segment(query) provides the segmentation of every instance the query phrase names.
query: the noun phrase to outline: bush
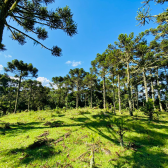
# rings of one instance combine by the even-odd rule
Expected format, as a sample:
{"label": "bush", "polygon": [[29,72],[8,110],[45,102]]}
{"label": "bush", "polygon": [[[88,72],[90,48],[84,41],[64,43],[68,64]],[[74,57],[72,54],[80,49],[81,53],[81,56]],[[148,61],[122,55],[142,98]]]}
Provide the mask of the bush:
{"label": "bush", "polygon": [[154,104],[152,99],[149,99],[148,102],[146,102],[145,106],[141,108],[141,112],[142,110],[146,116],[147,115],[149,118],[149,120],[153,120],[154,108]]}

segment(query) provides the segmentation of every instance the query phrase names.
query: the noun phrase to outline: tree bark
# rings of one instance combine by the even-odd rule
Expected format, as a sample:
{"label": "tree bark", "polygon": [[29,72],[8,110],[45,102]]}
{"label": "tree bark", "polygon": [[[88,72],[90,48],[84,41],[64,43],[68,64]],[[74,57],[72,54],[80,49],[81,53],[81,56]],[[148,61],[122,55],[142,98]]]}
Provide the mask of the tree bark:
{"label": "tree bark", "polygon": [[30,104],[32,92],[32,84],[31,82],[30,90],[30,94],[28,102],[28,112],[30,109]]}
{"label": "tree bark", "polygon": [[103,105],[105,110],[106,108],[106,101],[105,94],[106,96],[105,91],[106,93],[105,84],[105,75],[103,78]]}
{"label": "tree bark", "polygon": [[160,86],[159,82],[158,71],[158,67],[157,69],[157,75],[156,73],[157,77],[157,82],[158,92],[158,96],[159,102],[160,110],[163,111],[163,109],[161,101],[160,89],[159,86]]}
{"label": "tree bark", "polygon": [[86,107],[86,99],[87,97],[85,92],[85,94],[85,109]]}
{"label": "tree bark", "polygon": [[15,112],[16,114],[18,102],[19,98],[20,88],[21,80],[21,76],[20,74],[19,81],[17,92],[15,104],[14,114]]}
{"label": "tree bark", "polygon": [[131,91],[131,99],[132,107],[132,111],[134,111],[134,106],[133,102],[134,104],[133,99],[133,87],[131,83],[130,87]]}
{"label": "tree bark", "polygon": [[77,85],[77,89],[76,102],[76,110],[78,107],[79,95],[78,96],[79,89],[78,82]]}
{"label": "tree bark", "polygon": [[144,82],[145,92],[146,102],[148,102],[148,92],[147,88],[146,75],[146,71],[144,67],[143,70],[143,78]]}
{"label": "tree bark", "polygon": [[0,24],[1,22],[0,27],[0,50],[2,46],[2,40],[4,28],[4,21],[2,20],[0,20]]}
{"label": "tree bark", "polygon": [[120,90],[120,75],[118,73],[118,94],[119,108],[119,113],[121,113],[121,103]]}
{"label": "tree bark", "polygon": [[156,109],[155,106],[155,97],[154,92],[153,81],[151,81],[151,87],[152,93],[152,97],[154,108],[155,109]]}
{"label": "tree bark", "polygon": [[132,108],[131,95],[130,81],[130,73],[129,66],[129,62],[127,62],[127,81],[128,87],[129,101],[128,99],[129,105],[129,110],[130,116],[133,116]]}
{"label": "tree bark", "polygon": [[92,107],[92,85],[91,87],[91,109]]}
{"label": "tree bark", "polygon": [[112,73],[113,86],[113,103],[114,111],[114,115],[116,115],[115,102],[115,95],[114,82],[114,75]]}
{"label": "tree bark", "polygon": [[[166,68],[165,66],[165,69],[166,81],[167,86],[165,87],[167,87],[166,90],[168,89],[168,78]],[[166,108],[166,112],[168,109],[168,103],[166,99],[167,99],[167,96],[165,96]]]}
{"label": "tree bark", "polygon": [[136,99],[137,105],[137,109],[139,109],[139,105],[138,96],[138,85],[136,85]]}

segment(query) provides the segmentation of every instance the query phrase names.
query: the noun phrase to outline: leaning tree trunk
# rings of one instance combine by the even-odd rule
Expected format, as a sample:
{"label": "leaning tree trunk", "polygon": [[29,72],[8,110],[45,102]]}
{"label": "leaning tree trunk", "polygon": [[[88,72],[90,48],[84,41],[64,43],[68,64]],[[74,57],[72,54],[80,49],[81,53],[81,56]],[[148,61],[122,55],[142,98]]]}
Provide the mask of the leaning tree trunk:
{"label": "leaning tree trunk", "polygon": [[105,75],[103,78],[103,105],[105,110],[106,106],[106,100],[105,95],[106,97],[105,91],[106,93],[105,84]]}
{"label": "leaning tree trunk", "polygon": [[156,109],[155,106],[155,101],[154,90],[153,81],[151,79],[151,87],[152,93],[152,97],[154,108],[155,109]]}
{"label": "leaning tree trunk", "polygon": [[[4,28],[4,21],[0,19],[0,24],[1,22],[0,27],[0,50],[3,46],[2,45],[2,40]],[[0,16],[1,18],[1,14]]]}
{"label": "leaning tree trunk", "polygon": [[18,86],[16,98],[15,105],[14,113],[16,113],[17,109],[18,102],[19,98],[20,88],[21,80],[21,76],[20,74],[19,81],[19,85]]}
{"label": "leaning tree trunk", "polygon": [[118,94],[119,108],[119,113],[121,113],[121,103],[120,90],[120,75],[118,73]]}
{"label": "leaning tree trunk", "polygon": [[129,62],[127,62],[127,81],[128,87],[129,101],[128,99],[129,105],[129,110],[130,116],[133,116],[132,108],[131,95],[130,81],[130,73],[129,66]]}
{"label": "leaning tree trunk", "polygon": [[134,106],[133,93],[133,88],[132,84],[130,85],[131,91],[131,95],[132,107],[132,111],[134,111]]}
{"label": "leaning tree trunk", "polygon": [[146,71],[144,67],[143,70],[143,78],[144,82],[145,92],[146,102],[148,102],[148,93],[147,86],[146,75]]}
{"label": "leaning tree trunk", "polygon": [[152,76],[152,72],[150,70],[151,80],[151,84],[152,98],[153,102],[154,110],[156,109],[155,104],[155,100],[154,89]]}
{"label": "leaning tree trunk", "polygon": [[157,75],[156,73],[157,77],[157,82],[158,92],[158,96],[159,102],[160,110],[163,111],[163,109],[161,101],[160,89],[159,86],[160,86],[159,82],[158,71],[158,67],[157,69]]}
{"label": "leaning tree trunk", "polygon": [[7,3],[5,6],[5,2],[1,7],[0,16],[0,49],[3,47],[2,44],[3,33],[5,25],[6,19],[5,20],[5,15],[8,11],[7,12],[8,8],[7,10]]}

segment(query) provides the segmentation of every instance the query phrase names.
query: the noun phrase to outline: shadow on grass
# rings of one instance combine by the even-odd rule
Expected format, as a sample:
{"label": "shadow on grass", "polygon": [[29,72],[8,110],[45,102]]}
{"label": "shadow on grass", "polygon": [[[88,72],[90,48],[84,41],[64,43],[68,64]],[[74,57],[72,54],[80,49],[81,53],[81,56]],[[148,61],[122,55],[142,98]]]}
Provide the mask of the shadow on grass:
{"label": "shadow on grass", "polygon": [[42,125],[42,122],[31,122],[29,123],[14,123],[10,124],[10,128],[8,129],[6,129],[0,128],[0,132],[5,132],[5,136],[9,136],[8,137],[16,135],[14,136],[16,136],[21,133],[24,133],[30,130],[37,129],[44,129],[48,127],[40,126],[41,123]]}
{"label": "shadow on grass", "polygon": [[[136,133],[129,136],[124,136],[124,142],[131,142],[135,144],[135,146],[141,146],[135,149],[129,148],[132,152],[125,153],[125,157],[120,155],[118,161],[112,161],[113,167],[121,167],[125,164],[130,165],[127,167],[133,167],[138,168],[145,167],[160,168],[168,166],[168,156],[163,149],[166,145],[166,141],[168,138],[168,126],[162,124],[167,124],[167,121],[155,121],[149,122],[147,118],[143,117],[139,117],[138,120],[129,117],[125,117],[126,121],[125,125],[131,132]],[[112,114],[106,114],[108,115],[102,114],[92,115],[92,118],[88,118],[83,112],[83,117],[72,118],[70,119],[79,123],[67,124],[65,123],[59,126],[62,127],[73,127],[78,126],[85,127],[92,131],[96,133],[100,136],[113,143],[119,146],[118,136],[114,127],[116,127],[115,123],[113,123],[112,118],[117,117]],[[60,154],[59,151],[55,152],[53,148],[49,145],[45,145],[38,148],[31,150],[29,148],[23,149],[14,149],[14,151],[9,151],[15,153],[13,152],[25,153],[21,160],[21,164],[28,164],[32,161],[42,159],[40,160],[46,159],[54,155]],[[24,131],[31,129],[38,129],[49,128],[47,127],[35,127],[31,128],[31,125],[37,125],[42,123],[36,121],[34,124],[30,123],[22,125],[13,125],[11,129],[20,129]],[[113,135],[112,139],[109,135]],[[11,131],[10,129],[6,131]]]}
{"label": "shadow on grass", "polygon": [[[16,162],[17,166],[24,164],[28,165],[29,164],[34,160],[46,160],[51,157],[55,155],[59,155],[61,152],[60,150],[56,151],[55,150],[50,144],[44,144],[46,145],[42,145],[33,149],[31,147],[23,148],[16,148],[11,150],[6,154],[12,156],[13,156],[17,154],[23,155],[21,156],[23,157],[20,157],[18,162],[17,164]],[[4,161],[6,160],[1,160]],[[39,166],[41,166],[40,164]]]}

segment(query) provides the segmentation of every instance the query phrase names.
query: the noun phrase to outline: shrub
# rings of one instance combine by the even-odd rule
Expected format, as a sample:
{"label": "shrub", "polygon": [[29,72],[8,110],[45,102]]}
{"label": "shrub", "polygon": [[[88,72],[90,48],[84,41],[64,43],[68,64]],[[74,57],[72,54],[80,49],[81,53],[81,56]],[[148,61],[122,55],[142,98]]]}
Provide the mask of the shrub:
{"label": "shrub", "polygon": [[146,102],[145,106],[141,108],[141,112],[142,110],[146,116],[147,115],[149,118],[149,120],[152,120],[153,119],[154,109],[154,104],[152,99],[149,99],[148,102]]}

